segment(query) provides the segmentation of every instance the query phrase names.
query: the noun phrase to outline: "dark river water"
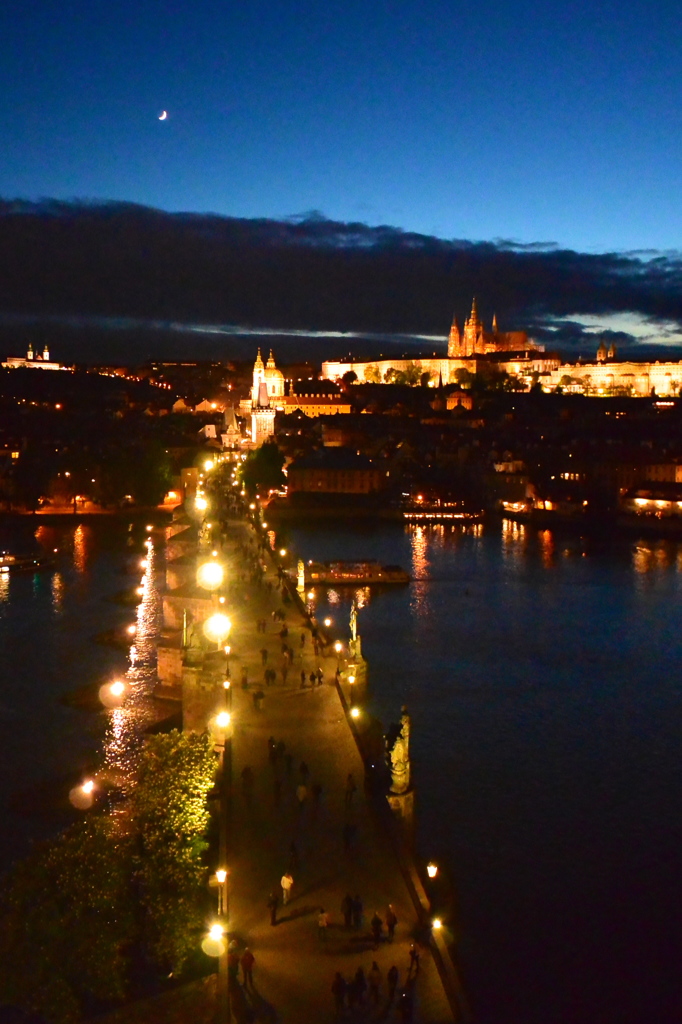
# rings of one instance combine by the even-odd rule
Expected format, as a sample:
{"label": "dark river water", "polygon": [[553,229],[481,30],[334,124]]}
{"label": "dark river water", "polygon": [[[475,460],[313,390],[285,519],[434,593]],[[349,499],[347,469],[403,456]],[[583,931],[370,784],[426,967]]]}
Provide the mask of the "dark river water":
{"label": "dark river water", "polygon": [[[404,701],[412,717],[420,853],[444,865],[457,893],[458,911],[448,923],[458,938],[462,970],[476,1019],[487,1024],[592,1024],[606,1022],[650,1024],[682,1020],[680,972],[682,948],[682,709],[681,632],[682,544],[616,538],[608,542],[561,536],[507,522],[500,528],[399,527],[293,530],[291,540],[297,553],[307,559],[371,557],[404,566],[415,579],[409,586],[357,594],[364,605],[357,618],[370,673],[369,705],[385,724],[397,719]],[[316,612],[347,622],[349,593],[319,591]]]}
{"label": "dark river water", "polygon": [[[485,1024],[662,1024],[682,1021],[680,970],[682,947],[682,707],[680,608],[682,545],[665,541],[564,537],[507,523],[483,528],[327,526],[290,530],[291,550],[305,558],[376,558],[409,569],[413,583],[381,591],[359,591],[358,625],[370,670],[369,709],[388,725],[406,702],[413,720],[412,752],[417,794],[419,850],[438,861],[457,895],[456,911],[447,900],[445,925],[456,936],[463,975],[476,1020]],[[125,777],[148,690],[154,679],[153,639],[158,626],[157,553],[153,542],[145,568],[145,526],[111,521],[46,527],[26,521],[0,532],[0,547],[17,552],[58,548],[57,571],[0,578],[0,822],[0,864],[23,852],[31,841],[68,819],[68,788],[86,774],[100,750],[111,773]],[[63,705],[61,696],[81,686],[125,676],[134,696],[122,711],[89,713]],[[313,601],[318,618],[331,615],[346,637],[351,592],[319,590]],[[94,642],[99,633],[131,624],[138,630],[127,648]],[[139,607],[115,603],[116,594],[141,586]]]}

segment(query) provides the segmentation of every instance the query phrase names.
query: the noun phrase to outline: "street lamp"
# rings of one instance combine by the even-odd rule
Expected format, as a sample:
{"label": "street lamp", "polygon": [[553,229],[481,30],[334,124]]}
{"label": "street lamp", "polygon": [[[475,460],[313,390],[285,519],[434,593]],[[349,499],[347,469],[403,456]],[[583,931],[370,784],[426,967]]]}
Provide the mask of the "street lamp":
{"label": "street lamp", "polygon": [[219,923],[215,923],[209,927],[208,933],[203,939],[201,944],[203,952],[208,956],[215,957],[221,957],[225,952],[227,947],[225,942],[223,925]]}
{"label": "street lamp", "polygon": [[221,586],[224,578],[224,571],[222,565],[217,562],[206,562],[199,566],[197,570],[197,582],[200,587],[207,590],[214,590]]}
{"label": "street lamp", "polygon": [[195,506],[197,510],[201,511],[205,511],[208,507],[208,503],[206,499],[201,495],[197,495],[195,502]]}
{"label": "street lamp", "polygon": [[209,617],[203,624],[203,631],[208,640],[216,643],[219,649],[222,645],[229,633],[231,628],[231,623],[228,617],[222,613],[218,612]]}
{"label": "street lamp", "polygon": [[360,715],[360,709],[356,706],[355,706],[350,709],[350,714],[353,719],[358,719]]}
{"label": "street lamp", "polygon": [[438,931],[438,930],[442,929],[442,920],[439,918],[434,918],[432,922],[432,926],[434,930]]}
{"label": "street lamp", "polygon": [[426,867],[427,873],[429,878],[432,879],[436,877],[438,873],[438,867],[434,862],[429,862]]}

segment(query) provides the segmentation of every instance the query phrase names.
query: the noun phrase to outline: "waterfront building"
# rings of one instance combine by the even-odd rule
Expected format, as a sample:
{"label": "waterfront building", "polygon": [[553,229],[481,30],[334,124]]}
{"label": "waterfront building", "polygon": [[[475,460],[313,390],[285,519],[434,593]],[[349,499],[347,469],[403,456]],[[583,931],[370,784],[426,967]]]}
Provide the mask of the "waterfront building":
{"label": "waterfront building", "polygon": [[287,472],[287,490],[289,495],[296,493],[319,494],[348,494],[365,495],[379,491],[384,483],[384,477],[380,469],[366,456],[350,449],[338,447],[325,447],[293,461],[289,466]]}

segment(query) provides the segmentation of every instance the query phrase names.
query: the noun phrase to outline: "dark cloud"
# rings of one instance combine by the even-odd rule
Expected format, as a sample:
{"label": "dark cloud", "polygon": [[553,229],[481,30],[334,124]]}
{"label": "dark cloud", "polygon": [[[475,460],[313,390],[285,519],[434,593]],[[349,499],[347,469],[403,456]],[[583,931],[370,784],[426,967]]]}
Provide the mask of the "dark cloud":
{"label": "dark cloud", "polygon": [[[7,314],[80,315],[307,330],[445,335],[454,311],[465,317],[474,293],[486,320],[496,311],[501,328],[525,328],[549,346],[593,350],[596,337],[572,316],[632,313],[652,320],[682,323],[682,258],[679,253],[582,253],[557,247],[553,242],[446,240],[390,227],[330,221],[317,211],[280,220],[227,218],[211,215],[171,214],[131,204],[0,201],[0,312]],[[638,343],[625,329],[613,336],[617,344],[627,347]]]}

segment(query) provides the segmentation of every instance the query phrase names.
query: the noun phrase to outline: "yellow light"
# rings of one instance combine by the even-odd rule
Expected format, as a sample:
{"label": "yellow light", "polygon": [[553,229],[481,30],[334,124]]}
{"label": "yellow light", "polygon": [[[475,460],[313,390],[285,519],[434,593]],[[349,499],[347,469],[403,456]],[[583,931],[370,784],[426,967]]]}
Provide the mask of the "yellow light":
{"label": "yellow light", "polygon": [[438,869],[437,865],[432,862],[430,862],[427,866],[426,870],[429,878],[435,878],[438,873]]}
{"label": "yellow light", "polygon": [[209,930],[209,937],[215,941],[221,941],[223,934],[223,926],[217,923],[211,926]]}
{"label": "yellow light", "polygon": [[325,617],[324,622],[325,627],[329,628],[331,626],[332,622],[331,618],[326,618]]}
{"label": "yellow light", "polygon": [[283,549],[280,549],[279,553],[281,557],[285,557],[287,553],[287,552],[285,548],[281,548]]}
{"label": "yellow light", "polygon": [[147,525],[146,527],[146,531],[149,532],[150,532],[153,530],[153,526],[151,525]]}
{"label": "yellow light", "polygon": [[136,632],[136,627],[133,623],[127,627],[127,631],[129,635],[133,636]]}
{"label": "yellow light", "polygon": [[210,640],[220,645],[230,632],[231,626],[231,622],[223,613],[215,613],[206,620],[203,625],[203,629],[205,636]]}
{"label": "yellow light", "polygon": [[224,571],[222,565],[216,562],[206,562],[199,566],[197,573],[197,584],[204,589],[211,590],[217,589],[222,583],[224,578]]}
{"label": "yellow light", "polygon": [[315,595],[314,591],[310,591],[307,596],[308,598],[308,600],[313,600],[315,596]]}
{"label": "yellow light", "polygon": [[211,460],[206,460],[204,464],[204,469],[207,471],[211,471],[214,467],[214,462]]}
{"label": "yellow light", "polygon": [[350,711],[351,717],[355,719],[357,719],[360,715],[360,709],[357,707],[352,707]]}
{"label": "yellow light", "polygon": [[138,595],[142,595],[144,592],[144,588],[141,586],[140,586],[136,588],[136,592]]}
{"label": "yellow light", "polygon": [[110,689],[112,695],[117,697],[122,695],[125,690],[125,685],[122,681],[118,680],[111,684]]}
{"label": "yellow light", "polygon": [[231,684],[230,680],[225,680],[223,683],[223,688],[226,690],[230,689]]}
{"label": "yellow light", "polygon": [[148,560],[143,558],[140,562],[140,567],[144,569],[148,568]]}
{"label": "yellow light", "polygon": [[336,653],[340,653],[342,650],[342,646],[341,642],[337,641],[334,645],[334,649]]}
{"label": "yellow light", "polygon": [[254,503],[252,503],[249,505],[249,509],[251,510],[255,510],[256,506]]}
{"label": "yellow light", "polygon": [[216,872],[216,879],[219,884],[223,884],[226,880],[227,876],[227,871],[224,869],[218,869]]}
{"label": "yellow light", "polygon": [[224,711],[219,713],[216,717],[216,723],[220,729],[224,729],[228,728],[231,722],[231,717],[230,712]]}
{"label": "yellow light", "polygon": [[348,678],[348,680],[351,685],[354,684],[356,678],[354,675],[350,675]]}
{"label": "yellow light", "polygon": [[266,522],[263,522],[262,524],[262,528],[265,529],[267,529],[268,525]]}
{"label": "yellow light", "polygon": [[217,550],[213,550],[211,554],[212,554],[212,557],[217,557],[218,555],[218,554]]}
{"label": "yellow light", "polygon": [[434,918],[432,924],[433,929],[436,930],[440,930],[442,927],[442,922],[440,918]]}
{"label": "yellow light", "polygon": [[202,496],[198,495],[195,500],[195,505],[198,511],[204,511],[208,508],[208,503],[206,499]]}
{"label": "yellow light", "polygon": [[91,794],[95,788],[95,784],[93,780],[86,780],[81,787],[83,793],[87,794]]}
{"label": "yellow light", "polygon": [[219,602],[220,604],[224,604],[226,600],[224,596],[220,596],[219,598]]}

